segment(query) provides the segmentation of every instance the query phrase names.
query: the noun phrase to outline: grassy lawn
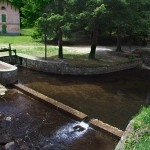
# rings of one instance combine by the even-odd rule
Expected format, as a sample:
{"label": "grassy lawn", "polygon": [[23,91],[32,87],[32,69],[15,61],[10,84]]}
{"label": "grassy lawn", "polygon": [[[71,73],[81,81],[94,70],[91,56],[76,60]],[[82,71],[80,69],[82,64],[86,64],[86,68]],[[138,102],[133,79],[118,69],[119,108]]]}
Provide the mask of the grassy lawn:
{"label": "grassy lawn", "polygon": [[13,46],[22,45],[27,46],[32,45],[36,46],[38,45],[42,45],[40,46],[44,45],[39,42],[35,40],[31,37],[32,31],[32,29],[22,29],[21,32],[21,36],[2,36],[1,34],[0,39],[0,45],[5,45],[7,46],[10,42]]}
{"label": "grassy lawn", "polygon": [[[10,43],[12,44],[12,48],[17,50],[17,53],[21,53],[26,54],[44,59],[45,53],[45,51],[44,44],[36,40],[32,39],[31,35],[32,33],[32,29],[22,29],[21,32],[21,36],[0,36],[1,40],[0,41],[0,46],[1,48],[8,47],[9,42]],[[130,59],[121,57],[108,54],[97,54],[96,56],[96,60],[89,60],[88,57],[88,53],[83,52],[79,53],[79,51],[77,52],[68,48],[64,48],[64,60],[67,64],[68,63],[73,66],[80,67],[92,67],[105,66],[109,66],[127,62],[130,61],[128,60]],[[48,60],[55,60],[59,61],[58,56],[57,58],[58,52],[58,47],[56,46],[47,45],[47,52]]]}
{"label": "grassy lawn", "polygon": [[147,108],[143,108],[138,115],[134,118],[135,120],[135,122],[133,124],[134,130],[131,134],[131,136],[127,138],[126,143],[126,145],[125,150],[149,150],[150,148],[150,106]]}
{"label": "grassy lawn", "polygon": [[39,45],[39,43],[34,41],[31,36],[1,36],[0,39],[1,37],[0,44],[6,44],[6,46],[9,42],[10,43],[15,46],[16,45],[30,45],[34,44],[35,45]]}

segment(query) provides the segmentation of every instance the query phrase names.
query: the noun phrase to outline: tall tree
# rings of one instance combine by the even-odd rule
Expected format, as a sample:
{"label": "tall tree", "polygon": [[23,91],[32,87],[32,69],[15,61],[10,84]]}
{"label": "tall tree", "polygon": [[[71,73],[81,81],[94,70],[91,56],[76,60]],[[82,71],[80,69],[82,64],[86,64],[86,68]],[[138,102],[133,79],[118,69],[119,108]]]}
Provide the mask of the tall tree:
{"label": "tall tree", "polygon": [[35,35],[39,37],[40,36],[42,36],[42,32],[44,34],[44,38],[45,48],[45,61],[47,58],[47,37],[49,34],[49,25],[48,16],[45,12],[42,16],[43,17],[39,17],[36,22],[36,24],[35,22],[38,31],[38,35]]}
{"label": "tall tree", "polygon": [[50,35],[50,36],[55,37],[57,34],[58,38],[58,44],[59,48],[58,52],[58,56],[61,60],[63,57],[63,35],[67,35],[71,29],[72,23],[72,16],[70,12],[68,12],[69,8],[69,7],[71,4],[72,0],[51,0],[51,2],[47,7],[46,6],[44,11],[47,12],[48,16],[47,20],[49,25],[48,32],[52,33]]}
{"label": "tall tree", "polygon": [[103,21],[105,12],[106,11],[105,6],[102,2],[99,2],[99,5],[97,2],[97,5],[95,9],[94,9],[92,14],[93,22],[93,29],[91,37],[91,50],[89,55],[89,59],[95,59],[96,50],[97,42],[99,28],[101,25]]}
{"label": "tall tree", "polygon": [[129,10],[127,6],[126,0],[107,0],[109,1],[105,1],[106,6],[108,13],[109,19],[110,17],[112,27],[113,27],[116,32],[117,38],[117,47],[116,51],[121,51],[122,39],[122,37],[125,31],[128,26],[130,21],[131,21],[130,16],[131,15]]}
{"label": "tall tree", "polygon": [[145,38],[149,36],[150,32],[150,1],[148,0],[127,0],[128,4],[128,6],[130,9],[132,19],[132,23],[130,25],[129,35],[134,36],[139,36],[143,38],[144,41],[145,39]]}
{"label": "tall tree", "polygon": [[105,15],[106,11],[105,4],[104,6],[103,0],[87,0],[85,4],[84,3],[85,7],[82,7],[83,10],[78,14],[78,18],[77,19],[80,24],[82,24],[82,26],[81,27],[91,32],[91,50],[89,55],[89,59],[95,59],[96,50],[97,42],[98,35],[100,26],[102,27],[102,25],[104,22]]}
{"label": "tall tree", "polygon": [[122,39],[124,35],[134,36],[135,35],[140,35],[142,36],[147,35],[148,31],[150,27],[149,19],[150,1],[148,0],[107,0],[107,1],[105,0],[105,4],[108,12],[108,18],[110,18],[110,25],[113,27],[109,27],[115,31],[116,31],[117,39],[117,46],[116,51],[122,51]]}

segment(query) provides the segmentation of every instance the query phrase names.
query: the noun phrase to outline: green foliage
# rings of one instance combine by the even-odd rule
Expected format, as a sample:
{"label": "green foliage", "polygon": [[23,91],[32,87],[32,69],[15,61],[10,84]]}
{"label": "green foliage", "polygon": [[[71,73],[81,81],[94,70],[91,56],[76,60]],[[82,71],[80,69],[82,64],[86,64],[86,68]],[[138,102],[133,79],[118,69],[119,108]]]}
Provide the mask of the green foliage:
{"label": "green foliage", "polygon": [[150,106],[147,108],[143,107],[139,113],[134,119],[134,121],[132,125],[133,125],[134,129],[134,130],[127,139],[125,145],[125,150],[134,150],[132,149],[139,150],[146,150],[150,149],[150,131],[149,133],[150,129]]}
{"label": "green foliage", "polygon": [[136,130],[140,128],[141,126],[141,122],[135,121],[133,124],[134,129]]}
{"label": "green foliage", "polygon": [[22,7],[23,7],[23,1],[21,0],[7,0],[10,2],[15,5],[15,6],[19,8]]}
{"label": "green foliage", "polygon": [[[58,39],[59,35],[69,37],[71,33],[79,31],[84,31],[89,34],[91,34],[91,45],[97,43],[97,35],[102,35],[105,33],[110,33],[114,33],[114,36],[117,36],[117,40],[118,50],[121,49],[121,38],[127,36],[132,38],[139,36],[144,39],[150,35],[150,0],[8,0],[13,4],[20,8],[21,8],[21,21],[24,27],[31,27],[35,26],[35,30],[33,33],[32,37],[37,39],[39,38],[43,38],[44,33],[46,33],[49,39],[54,39],[52,38]],[[46,18],[44,15],[42,14],[46,14]]]}
{"label": "green foliage", "polygon": [[32,33],[31,37],[34,39],[40,39],[42,37],[42,33],[41,29],[35,27],[33,32]]}
{"label": "green foliage", "polygon": [[106,9],[104,4],[101,4],[101,5],[95,8],[93,14],[94,18],[95,17],[105,14]]}
{"label": "green foliage", "polygon": [[150,106],[147,108],[145,108],[145,107],[141,109],[139,115],[136,116],[135,119],[139,120],[143,123],[141,124],[149,124],[150,126]]}
{"label": "green foliage", "polygon": [[34,25],[35,20],[40,16],[44,7],[46,7],[46,5],[51,1],[49,0],[21,0],[23,1],[23,5],[24,5],[21,9],[21,11],[23,15],[22,19],[21,20],[23,25],[27,27],[33,27]]}

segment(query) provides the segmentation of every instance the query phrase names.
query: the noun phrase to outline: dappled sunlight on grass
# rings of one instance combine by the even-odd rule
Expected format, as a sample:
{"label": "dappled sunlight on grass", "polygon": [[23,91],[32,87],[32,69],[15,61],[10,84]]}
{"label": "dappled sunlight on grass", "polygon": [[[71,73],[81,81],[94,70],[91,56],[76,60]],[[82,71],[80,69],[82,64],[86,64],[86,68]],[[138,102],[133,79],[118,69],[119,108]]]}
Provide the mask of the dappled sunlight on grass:
{"label": "dappled sunlight on grass", "polygon": [[[80,67],[100,67],[105,66],[105,67],[113,65],[121,64],[122,63],[129,62],[129,59],[124,57],[116,56],[108,52],[109,53],[97,53],[96,55],[96,59],[94,60],[89,60],[88,57],[89,54],[87,53],[82,53],[84,52],[79,53],[78,51],[73,51],[68,48],[63,50],[64,56],[64,57],[63,61],[68,64],[71,66]],[[14,47],[17,51],[17,53],[21,53],[37,57],[41,59],[45,59],[45,49],[44,45],[42,46],[31,45],[25,46],[26,45],[20,46],[22,45],[18,45],[16,46],[12,46],[13,49]],[[49,60],[62,61],[58,57],[58,47],[56,46],[57,47],[51,46],[53,47],[49,46],[47,48],[47,60]]]}
{"label": "dappled sunlight on grass", "polygon": [[[102,66],[107,67],[114,65],[116,65],[122,63],[124,63],[130,61],[126,58],[119,57],[117,56],[118,59],[114,58],[115,57],[109,54],[108,55],[104,54],[103,55],[99,54],[96,55],[96,59],[94,60],[88,59],[88,54],[71,54],[68,50],[68,53],[66,54],[64,54],[64,58],[63,61],[71,66],[78,67],[104,67]],[[59,61],[60,60],[57,55],[52,55],[54,56],[48,57],[48,60],[55,60]],[[45,57],[41,58],[44,59],[44,58]]]}
{"label": "dappled sunlight on grass", "polygon": [[[84,46],[74,47],[64,46],[63,49],[64,59],[62,60],[59,59],[58,56],[58,46],[47,45],[47,60],[49,60],[63,61],[69,65],[71,66],[80,67],[100,67],[104,66],[107,67],[113,65],[121,64],[122,63],[129,62],[129,59],[124,57],[113,55],[115,54],[111,53],[112,49],[107,47],[97,47],[96,59],[94,60],[89,60],[88,57],[90,50],[90,46]],[[41,59],[45,59],[45,48],[44,43],[38,41],[33,39],[32,38],[31,36],[33,29],[22,29],[21,32],[21,36],[1,36],[0,45],[1,48],[8,48],[10,42],[12,49],[17,49],[17,53],[21,53],[29,55],[40,58]]]}

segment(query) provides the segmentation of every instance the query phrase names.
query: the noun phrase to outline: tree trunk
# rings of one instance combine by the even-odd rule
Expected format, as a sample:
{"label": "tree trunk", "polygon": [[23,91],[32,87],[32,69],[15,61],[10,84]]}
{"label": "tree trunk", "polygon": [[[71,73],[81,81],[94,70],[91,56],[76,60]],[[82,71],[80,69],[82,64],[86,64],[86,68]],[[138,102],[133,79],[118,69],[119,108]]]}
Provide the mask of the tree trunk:
{"label": "tree trunk", "polygon": [[122,47],[122,41],[121,30],[122,29],[118,28],[117,35],[117,47],[116,51],[118,52],[122,52],[121,45]]}
{"label": "tree trunk", "polygon": [[112,28],[109,32],[109,39],[112,39]]}
{"label": "tree trunk", "polygon": [[97,43],[98,29],[99,25],[98,20],[99,19],[95,18],[94,23],[93,31],[91,39],[91,50],[89,55],[89,59],[95,59],[96,49]]}
{"label": "tree trunk", "polygon": [[58,58],[63,59],[63,52],[62,39],[62,32],[60,28],[59,31],[59,39],[58,43],[59,49],[58,54]]}

